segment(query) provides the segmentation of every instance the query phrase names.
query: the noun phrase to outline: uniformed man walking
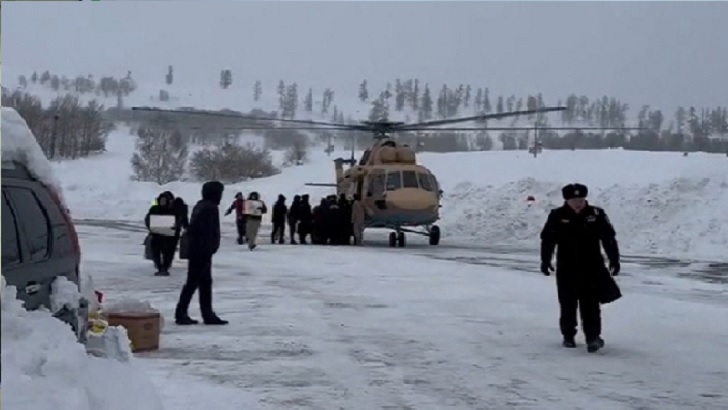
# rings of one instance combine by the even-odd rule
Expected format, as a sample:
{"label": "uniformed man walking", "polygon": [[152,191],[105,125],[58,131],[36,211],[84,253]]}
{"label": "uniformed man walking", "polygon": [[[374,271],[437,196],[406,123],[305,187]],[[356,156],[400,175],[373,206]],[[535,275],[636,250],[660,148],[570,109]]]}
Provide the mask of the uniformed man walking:
{"label": "uniformed man walking", "polygon": [[[541,234],[541,272],[548,277],[554,269],[551,262],[554,251],[558,246],[556,261],[556,277],[558,296],[560,307],[560,325],[564,347],[576,347],[575,336],[577,332],[577,309],[580,314],[588,351],[594,353],[605,345],[601,335],[600,288],[605,283],[604,275],[618,275],[620,268],[620,256],[614,228],[603,209],[590,205],[586,200],[588,190],[585,185],[576,183],[563,186],[562,193],[565,201],[564,205],[551,211]],[[602,245],[608,258],[609,267],[607,271],[601,251]]]}

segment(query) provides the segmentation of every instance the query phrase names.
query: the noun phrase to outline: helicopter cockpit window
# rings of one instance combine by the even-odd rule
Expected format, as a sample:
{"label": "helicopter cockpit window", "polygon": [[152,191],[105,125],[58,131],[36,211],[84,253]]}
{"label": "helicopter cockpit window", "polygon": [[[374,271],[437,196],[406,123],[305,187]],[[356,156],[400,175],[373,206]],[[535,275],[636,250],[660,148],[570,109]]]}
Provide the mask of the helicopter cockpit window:
{"label": "helicopter cockpit window", "polygon": [[430,179],[431,179],[434,190],[439,190],[440,188],[439,184],[436,177],[432,174],[430,174]]}
{"label": "helicopter cockpit window", "polygon": [[371,155],[371,151],[369,150],[365,150],[360,160],[359,165],[366,165]]}
{"label": "helicopter cockpit window", "polygon": [[402,175],[400,171],[393,171],[391,172],[387,172],[386,183],[386,190],[391,191],[396,190],[402,188]]}
{"label": "helicopter cockpit window", "polygon": [[434,191],[434,190],[429,174],[423,173],[417,173],[417,177],[419,182],[419,186],[423,189],[427,191]]}
{"label": "helicopter cockpit window", "polygon": [[368,179],[367,196],[377,198],[382,196],[385,190],[385,175],[383,172],[371,173]]}
{"label": "helicopter cockpit window", "polygon": [[417,173],[414,171],[406,170],[402,172],[402,184],[403,188],[419,188]]}

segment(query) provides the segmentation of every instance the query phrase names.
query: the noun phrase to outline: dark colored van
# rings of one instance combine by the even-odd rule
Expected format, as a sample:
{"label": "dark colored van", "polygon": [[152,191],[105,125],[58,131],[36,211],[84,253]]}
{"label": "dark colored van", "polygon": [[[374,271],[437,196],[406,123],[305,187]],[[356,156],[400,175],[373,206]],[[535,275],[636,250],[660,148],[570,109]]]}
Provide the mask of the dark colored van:
{"label": "dark colored van", "polygon": [[[60,277],[65,277],[79,286],[80,249],[78,237],[69,213],[54,190],[34,177],[25,166],[17,162],[2,161],[2,274],[7,284],[16,287],[18,299],[22,300],[26,309],[33,310],[43,307],[50,308],[53,281]],[[86,340],[88,309],[88,302],[83,296],[79,302],[79,309],[62,309],[53,315],[69,324],[81,342]]]}

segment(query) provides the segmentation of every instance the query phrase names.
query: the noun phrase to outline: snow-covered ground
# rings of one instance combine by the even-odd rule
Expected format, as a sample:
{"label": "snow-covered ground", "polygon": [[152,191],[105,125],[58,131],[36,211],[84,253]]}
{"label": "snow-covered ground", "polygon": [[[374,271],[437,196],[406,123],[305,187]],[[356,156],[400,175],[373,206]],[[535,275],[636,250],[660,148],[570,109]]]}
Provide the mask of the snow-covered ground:
{"label": "snow-covered ground", "polygon": [[[159,351],[140,355],[157,380],[184,376],[201,383],[194,391],[220,409],[262,408],[349,409],[409,408],[438,410],[447,408],[630,409],[728,408],[725,381],[728,377],[728,328],[724,324],[728,309],[726,285],[703,284],[693,280],[672,278],[627,261],[620,281],[625,298],[604,308],[604,336],[608,346],[595,356],[587,353],[582,344],[578,350],[561,349],[554,280],[538,273],[537,254],[523,255],[519,262],[507,261],[500,267],[463,263],[458,257],[461,251],[443,246],[434,251],[422,241],[412,240],[408,251],[387,248],[384,240],[376,239],[366,248],[263,245],[252,253],[234,243],[233,226],[223,225],[223,243],[214,263],[214,304],[218,314],[231,322],[227,327],[165,325]],[[178,293],[185,278],[185,262],[176,261],[170,277],[154,277],[149,262],[143,260],[141,242],[144,235],[140,222],[105,226],[80,225],[87,268],[109,298],[134,297],[149,301],[171,321]],[[257,402],[245,407],[233,401],[218,401],[215,391],[208,393],[208,382],[251,395]],[[201,409],[179,399],[168,409]],[[496,252],[477,252],[491,264],[499,262]],[[190,314],[199,318],[197,306],[193,303]]]}
{"label": "snow-covered ground", "polygon": [[[176,261],[170,277],[153,277],[151,264],[142,258],[144,230],[141,221],[153,197],[166,188],[194,203],[199,195],[200,183],[174,183],[164,187],[129,180],[133,138],[119,130],[109,138],[108,153],[88,159],[55,163],[53,167],[79,228],[85,270],[110,301],[132,298],[151,302],[166,318],[159,351],[140,355],[128,367],[85,357],[67,336],[64,349],[39,342],[13,374],[22,374],[17,385],[33,376],[38,384],[53,374],[75,375],[63,392],[100,410],[153,409],[240,409],[291,408],[336,409],[408,408],[425,409],[461,408],[618,409],[728,408],[725,381],[728,377],[728,327],[723,325],[728,309],[725,266],[708,262],[726,261],[728,185],[725,156],[609,151],[545,152],[535,159],[521,152],[499,152],[421,155],[421,161],[435,171],[446,193],[441,224],[447,236],[439,247],[429,247],[421,238],[411,238],[407,249],[389,249],[378,232],[368,235],[369,246],[361,248],[267,245],[265,239],[270,227],[262,228],[263,244],[252,253],[234,244],[232,219],[223,219],[223,244],[213,266],[216,311],[231,324],[221,327],[172,325],[172,312],[185,275],[185,261]],[[538,273],[537,235],[549,206],[560,204],[560,185],[577,180],[591,186],[593,202],[608,209],[626,254],[620,279],[625,298],[604,308],[604,336],[608,346],[598,354],[561,349],[554,281]],[[304,187],[305,182],[331,182],[333,166],[324,153],[313,152],[310,165],[285,169],[281,175],[226,187],[225,202],[237,191],[259,190],[270,201],[278,194],[310,193],[314,198],[329,193],[325,188]],[[48,315],[28,320],[15,306],[9,322],[3,294],[3,340],[11,326],[19,330],[2,349],[21,348],[22,339],[47,340],[64,330],[47,324]],[[699,276],[697,265],[713,272],[719,283],[711,284],[679,276]],[[3,356],[4,404],[14,395]],[[702,260],[697,263],[650,258],[647,253]],[[83,389],[91,379],[100,385],[94,395]],[[528,208],[526,196],[536,196],[536,203]]]}
{"label": "snow-covered ground", "polygon": [[[683,258],[728,261],[728,162],[724,155],[698,153],[685,157],[678,153],[656,153],[612,150],[546,151],[536,159],[522,151],[507,152],[501,151],[436,154],[420,154],[420,161],[435,172],[445,192],[441,225],[446,242],[476,242],[484,244],[515,244],[532,248],[538,246],[538,235],[549,208],[562,204],[560,189],[565,183],[578,181],[589,185],[591,202],[606,209],[616,228],[624,251],[636,254],[653,254]],[[55,163],[55,170],[62,183],[75,218],[112,220],[141,221],[152,199],[167,188],[193,204],[199,197],[200,183],[176,182],[161,188],[153,183],[141,183],[130,180],[131,169],[129,161],[135,139],[120,129],[109,136],[108,153],[92,158]],[[294,194],[308,192],[315,199],[328,193],[330,189],[304,186],[305,182],[332,182],[334,174],[331,158],[350,155],[341,151],[327,158],[321,147],[312,148],[310,164],[286,169],[278,176],[227,186],[224,202],[232,199],[235,192],[257,190],[269,201],[274,200],[280,192],[291,198]],[[537,200],[530,208],[525,199],[532,194]]]}

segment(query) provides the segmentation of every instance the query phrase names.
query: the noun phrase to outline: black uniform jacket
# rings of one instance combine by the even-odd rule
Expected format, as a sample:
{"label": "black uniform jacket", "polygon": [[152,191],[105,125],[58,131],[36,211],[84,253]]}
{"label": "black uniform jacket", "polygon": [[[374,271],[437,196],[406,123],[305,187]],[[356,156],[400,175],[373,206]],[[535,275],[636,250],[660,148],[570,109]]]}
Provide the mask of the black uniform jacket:
{"label": "black uniform jacket", "polygon": [[541,263],[550,263],[555,248],[557,248],[557,255],[556,272],[561,277],[572,277],[596,275],[605,269],[604,260],[600,249],[603,247],[609,262],[619,262],[619,251],[615,231],[607,215],[602,208],[588,205],[578,214],[566,205],[555,209],[550,212],[546,223],[541,233]]}

